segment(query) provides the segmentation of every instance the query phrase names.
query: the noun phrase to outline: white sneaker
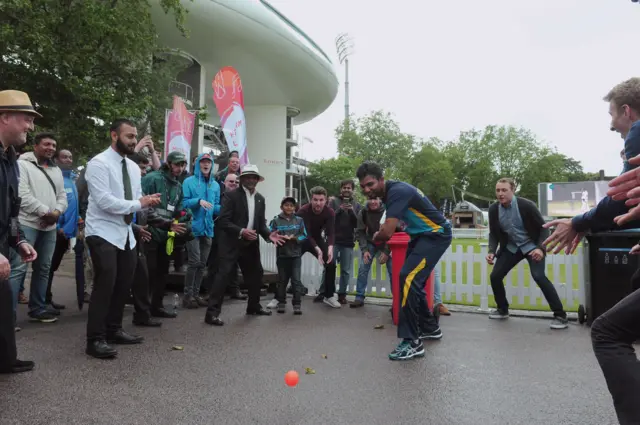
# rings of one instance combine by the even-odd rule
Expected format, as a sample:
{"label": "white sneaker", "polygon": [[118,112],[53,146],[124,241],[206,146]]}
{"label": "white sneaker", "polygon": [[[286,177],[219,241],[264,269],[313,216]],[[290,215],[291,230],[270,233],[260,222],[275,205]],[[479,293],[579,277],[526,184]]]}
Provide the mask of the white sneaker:
{"label": "white sneaker", "polygon": [[326,304],[333,308],[341,308],[341,304],[340,304],[335,296],[328,298],[325,297],[323,301]]}
{"label": "white sneaker", "polygon": [[274,298],[267,304],[267,308],[270,309],[276,309],[278,305],[278,300]]}

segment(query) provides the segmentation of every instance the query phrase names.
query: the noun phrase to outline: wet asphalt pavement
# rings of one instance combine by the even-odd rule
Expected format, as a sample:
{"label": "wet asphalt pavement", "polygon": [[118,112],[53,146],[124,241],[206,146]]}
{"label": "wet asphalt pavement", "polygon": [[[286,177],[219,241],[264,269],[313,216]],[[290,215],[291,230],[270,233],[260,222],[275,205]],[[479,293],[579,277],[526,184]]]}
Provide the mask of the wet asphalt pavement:
{"label": "wet asphalt pavement", "polygon": [[[19,358],[36,360],[36,369],[29,373],[0,377],[0,425],[143,424],[176,425],[189,424],[281,424],[454,424],[565,424],[598,425],[618,424],[606,386],[591,349],[588,329],[574,323],[565,331],[551,331],[546,320],[512,318],[505,322],[488,321],[487,316],[459,313],[441,319],[444,339],[426,344],[427,357],[405,362],[390,362],[386,356],[396,343],[395,332],[387,307],[368,305],[363,308],[333,310],[323,304],[313,304],[308,296],[303,301],[303,316],[288,314],[268,317],[245,317],[243,301],[225,303],[222,318],[228,323],[220,329],[203,324],[204,310],[181,310],[178,319],[165,319],[162,329],[132,328],[130,307],[125,310],[125,327],[146,337],[143,345],[121,347],[116,360],[97,360],[84,355],[85,310],[79,313],[74,300],[74,283],[67,277],[58,277],[54,284],[55,301],[68,305],[58,323],[37,325],[26,321],[26,306],[19,306]],[[297,388],[286,387],[284,374],[293,368],[301,374]],[[312,368],[317,373],[305,375],[304,368]],[[184,351],[171,350],[174,345],[184,346]],[[377,324],[385,324],[384,330],[374,330]]]}

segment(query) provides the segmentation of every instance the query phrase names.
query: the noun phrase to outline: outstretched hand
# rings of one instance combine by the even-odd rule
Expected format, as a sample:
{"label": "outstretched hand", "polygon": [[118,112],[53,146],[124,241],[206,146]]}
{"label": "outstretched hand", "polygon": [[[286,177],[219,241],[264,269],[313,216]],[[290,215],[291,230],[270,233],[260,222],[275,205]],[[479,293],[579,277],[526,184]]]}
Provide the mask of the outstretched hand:
{"label": "outstretched hand", "polygon": [[575,250],[583,237],[585,233],[579,233],[573,229],[572,223],[571,219],[557,219],[545,224],[543,227],[549,229],[547,228],[555,227],[554,231],[543,243],[543,245],[547,251],[557,254],[564,249],[566,254],[572,254]]}
{"label": "outstretched hand", "polygon": [[287,240],[287,238],[281,235],[280,235],[276,232],[272,232],[269,236],[269,240],[278,246],[281,246],[285,244]]}

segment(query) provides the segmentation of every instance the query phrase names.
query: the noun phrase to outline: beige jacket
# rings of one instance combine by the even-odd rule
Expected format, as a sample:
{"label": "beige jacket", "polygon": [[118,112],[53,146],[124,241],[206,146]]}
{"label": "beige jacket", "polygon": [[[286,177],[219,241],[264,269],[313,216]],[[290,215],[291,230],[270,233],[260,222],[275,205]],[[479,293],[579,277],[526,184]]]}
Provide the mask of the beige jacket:
{"label": "beige jacket", "polygon": [[[47,213],[57,209],[63,214],[67,207],[67,195],[64,186],[63,176],[60,169],[52,160],[47,167],[40,167],[33,152],[28,152],[21,155],[18,161],[20,174],[19,179],[19,195],[21,199],[21,205],[19,215],[20,224],[29,227],[40,230],[47,231],[55,229],[57,224],[41,227],[41,217]],[[44,174],[43,170],[51,179],[55,186],[55,191],[47,178]]]}

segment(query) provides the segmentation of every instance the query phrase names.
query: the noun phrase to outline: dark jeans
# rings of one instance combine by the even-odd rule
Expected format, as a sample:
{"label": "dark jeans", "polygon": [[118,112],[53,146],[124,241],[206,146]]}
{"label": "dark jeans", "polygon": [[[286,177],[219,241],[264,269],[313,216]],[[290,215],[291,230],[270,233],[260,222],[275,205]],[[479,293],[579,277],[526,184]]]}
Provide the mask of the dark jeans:
{"label": "dark jeans", "polygon": [[277,286],[276,298],[279,304],[286,304],[286,290],[289,280],[291,280],[293,295],[292,305],[301,305],[302,290],[303,288],[301,281],[301,257],[282,257],[277,259],[277,263],[279,279]]}
{"label": "dark jeans", "polygon": [[229,248],[220,259],[218,270],[212,287],[207,310],[207,314],[216,317],[220,315],[226,289],[229,282],[229,278],[239,264],[243,276],[244,282],[248,289],[248,296],[247,313],[252,313],[258,311],[262,308],[260,304],[260,292],[262,284],[263,270],[261,263],[259,241],[237,247]]}
{"label": "dark jeans", "polygon": [[148,267],[151,297],[151,302],[152,310],[158,310],[164,308],[163,303],[169,270],[170,257],[166,252],[166,247],[165,243],[158,243],[152,240],[146,244],[147,262]]}
{"label": "dark jeans", "polygon": [[632,344],[640,338],[640,284],[640,270],[637,270],[632,279],[632,286],[636,290],[594,321],[591,328],[592,343],[595,355],[603,372],[608,388],[613,399],[614,405],[620,425],[640,424],[640,405],[639,401],[640,387],[640,362],[637,357]]}
{"label": "dark jeans", "polygon": [[394,294],[394,303],[400,303],[397,336],[403,339],[417,340],[421,332],[431,332],[438,328],[437,321],[428,308],[425,289],[425,283],[436,265],[451,243],[451,235],[438,235],[419,236],[412,239],[409,244],[404,264],[400,272],[400,294]]}
{"label": "dark jeans", "polygon": [[[324,284],[322,285],[320,293],[324,295],[325,298],[329,298],[333,297],[335,292],[336,268],[336,262],[326,263],[328,256],[328,246],[325,240],[320,239],[315,241],[320,249],[321,249],[325,263],[324,270]],[[317,253],[307,238],[302,245],[302,253],[301,257],[308,252],[317,258]]]}
{"label": "dark jeans", "polygon": [[506,291],[504,285],[503,280],[512,269],[521,261],[526,258],[529,264],[532,277],[541,290],[555,316],[559,317],[566,318],[566,314],[561,301],[553,285],[547,277],[546,272],[545,257],[539,262],[533,261],[529,256],[525,256],[520,250],[515,254],[504,248],[497,257],[495,265],[491,273],[490,278],[496,304],[498,309],[504,312],[508,312],[509,304],[506,297]]}
{"label": "dark jeans", "polygon": [[98,236],[89,236],[85,240],[89,248],[94,269],[94,284],[88,312],[87,341],[104,340],[108,333],[114,333],[122,328],[122,322],[125,305],[130,296],[130,292],[136,266],[137,259],[136,248],[131,249],[128,240],[123,251]]}
{"label": "dark jeans", "polygon": [[149,274],[147,266],[147,259],[145,254],[140,250],[137,255],[137,260],[134,279],[132,285],[131,291],[132,295],[134,308],[133,321],[136,322],[143,322],[148,321],[151,317],[150,313],[151,305],[149,286]]}
{"label": "dark jeans", "polygon": [[[57,237],[55,249],[53,254],[49,279],[46,295],[46,303],[51,305],[52,299],[52,285],[55,272],[57,271],[66,252],[69,246],[70,240],[63,235],[58,234]],[[75,261],[75,277],[77,284],[84,286],[85,284],[83,259],[84,249],[84,240],[78,239],[74,247]]]}

